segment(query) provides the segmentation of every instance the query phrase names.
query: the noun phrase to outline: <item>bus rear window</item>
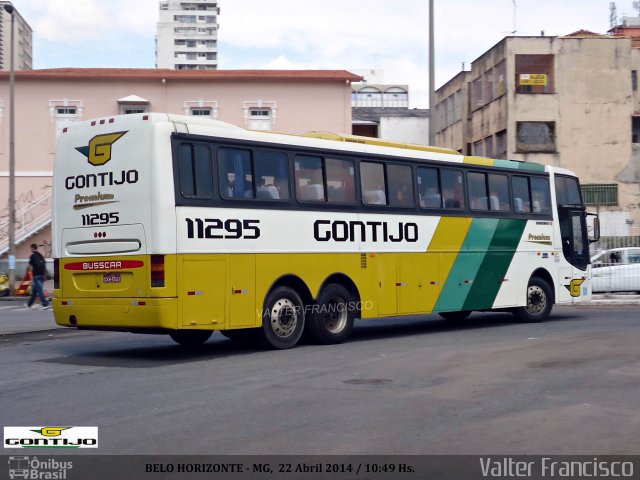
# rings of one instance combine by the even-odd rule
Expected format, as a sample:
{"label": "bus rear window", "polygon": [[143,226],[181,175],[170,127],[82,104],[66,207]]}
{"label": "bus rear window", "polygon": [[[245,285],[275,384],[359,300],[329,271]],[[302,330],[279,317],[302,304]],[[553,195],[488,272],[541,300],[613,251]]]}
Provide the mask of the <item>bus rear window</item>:
{"label": "bus rear window", "polygon": [[182,196],[189,198],[211,198],[213,189],[212,172],[212,159],[211,152],[208,146],[202,144],[182,143],[178,149],[178,164],[180,189]]}

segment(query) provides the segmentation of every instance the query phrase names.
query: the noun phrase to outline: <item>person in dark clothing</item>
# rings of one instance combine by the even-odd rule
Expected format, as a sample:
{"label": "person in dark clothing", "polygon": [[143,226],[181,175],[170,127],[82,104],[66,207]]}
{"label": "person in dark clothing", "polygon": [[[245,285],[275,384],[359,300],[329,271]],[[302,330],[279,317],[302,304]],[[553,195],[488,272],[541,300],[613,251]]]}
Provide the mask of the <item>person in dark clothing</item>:
{"label": "person in dark clothing", "polygon": [[31,249],[32,253],[29,260],[28,272],[32,272],[32,281],[31,296],[26,306],[31,309],[36,298],[39,297],[42,304],[43,309],[49,308],[49,303],[44,295],[43,284],[46,273],[46,265],[44,257],[37,251],[37,244],[31,244]]}

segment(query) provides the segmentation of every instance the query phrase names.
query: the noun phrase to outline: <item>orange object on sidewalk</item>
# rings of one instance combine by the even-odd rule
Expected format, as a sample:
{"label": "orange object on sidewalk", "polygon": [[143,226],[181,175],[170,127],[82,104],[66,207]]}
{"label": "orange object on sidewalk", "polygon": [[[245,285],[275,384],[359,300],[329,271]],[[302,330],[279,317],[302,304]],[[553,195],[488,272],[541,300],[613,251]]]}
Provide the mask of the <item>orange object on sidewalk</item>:
{"label": "orange object on sidewalk", "polygon": [[19,285],[16,289],[14,295],[17,296],[24,296],[29,295],[29,290],[31,286],[32,282],[32,275],[30,271],[25,274],[25,275]]}

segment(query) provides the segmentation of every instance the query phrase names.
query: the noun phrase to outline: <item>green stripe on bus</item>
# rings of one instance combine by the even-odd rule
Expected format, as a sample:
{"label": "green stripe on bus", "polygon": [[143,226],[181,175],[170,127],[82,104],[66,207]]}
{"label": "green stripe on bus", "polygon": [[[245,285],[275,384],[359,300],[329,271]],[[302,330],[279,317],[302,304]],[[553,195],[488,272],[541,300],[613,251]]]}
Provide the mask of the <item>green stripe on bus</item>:
{"label": "green stripe on bus", "polygon": [[524,162],[508,160],[499,160],[499,159],[495,161],[494,167],[497,167],[513,169],[535,172],[545,172],[545,166],[540,164],[529,162]]}
{"label": "green stripe on bus", "polygon": [[491,308],[494,302],[521,238],[526,224],[526,220],[510,219],[500,219],[490,244],[464,303],[462,310],[473,310]]}
{"label": "green stripe on bus", "polygon": [[498,219],[477,218],[473,220],[461,249],[449,274],[433,311],[452,311],[461,310],[473,284],[473,280],[477,275],[498,225]]}
{"label": "green stripe on bus", "polygon": [[521,162],[519,169],[521,170],[535,172],[544,172],[545,170],[545,166],[541,164],[534,163],[528,162]]}

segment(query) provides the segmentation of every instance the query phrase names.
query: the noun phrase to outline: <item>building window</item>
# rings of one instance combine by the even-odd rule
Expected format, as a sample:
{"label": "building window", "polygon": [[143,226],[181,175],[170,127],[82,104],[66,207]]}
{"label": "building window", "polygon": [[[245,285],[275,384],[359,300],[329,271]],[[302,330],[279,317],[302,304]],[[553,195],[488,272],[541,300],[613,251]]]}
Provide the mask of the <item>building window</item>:
{"label": "building window", "polygon": [[143,113],[147,112],[147,105],[122,105],[121,108],[121,114],[134,114]]}
{"label": "building window", "polygon": [[555,136],[555,122],[517,122],[517,134],[516,151],[520,153],[553,153],[556,151]]}
{"label": "building window", "polygon": [[83,108],[82,101],[78,100],[71,100],[66,99],[62,100],[49,100],[49,107],[52,123],[55,123],[56,133],[56,139],[65,127],[82,119],[82,112]]}
{"label": "building window", "polygon": [[638,87],[638,83],[637,70],[632,70],[631,73],[632,87],[633,91],[637,91]]}
{"label": "building window", "polygon": [[257,101],[247,101],[243,102],[243,107],[245,123],[249,129],[266,131],[271,130],[275,123],[276,115],[276,101],[255,100]]}
{"label": "building window", "polygon": [[191,111],[191,115],[196,116],[204,116],[211,117],[212,115],[212,109],[210,108],[192,108]]}
{"label": "building window", "polygon": [[506,129],[496,133],[495,146],[495,158],[500,159],[507,159],[507,133]]}
{"label": "building window", "polygon": [[494,99],[498,98],[507,93],[506,78],[506,61],[503,61],[494,67],[493,72],[493,86],[494,90],[493,95]]}
{"label": "building window", "polygon": [[493,136],[489,136],[484,139],[484,155],[487,157],[493,157],[494,153],[493,142]]}
{"label": "building window", "polygon": [[483,88],[482,77],[480,77],[471,82],[471,107],[473,111],[474,111],[480,108],[484,105],[483,98]]}
{"label": "building window", "polygon": [[554,55],[515,55],[515,70],[516,93],[530,94],[547,93],[555,93],[554,88]]}
{"label": "building window", "polygon": [[589,205],[612,206],[618,206],[618,184],[582,184],[581,187],[582,195],[585,204]]}
{"label": "building window", "polygon": [[632,143],[640,143],[640,116],[633,116],[632,119]]}

